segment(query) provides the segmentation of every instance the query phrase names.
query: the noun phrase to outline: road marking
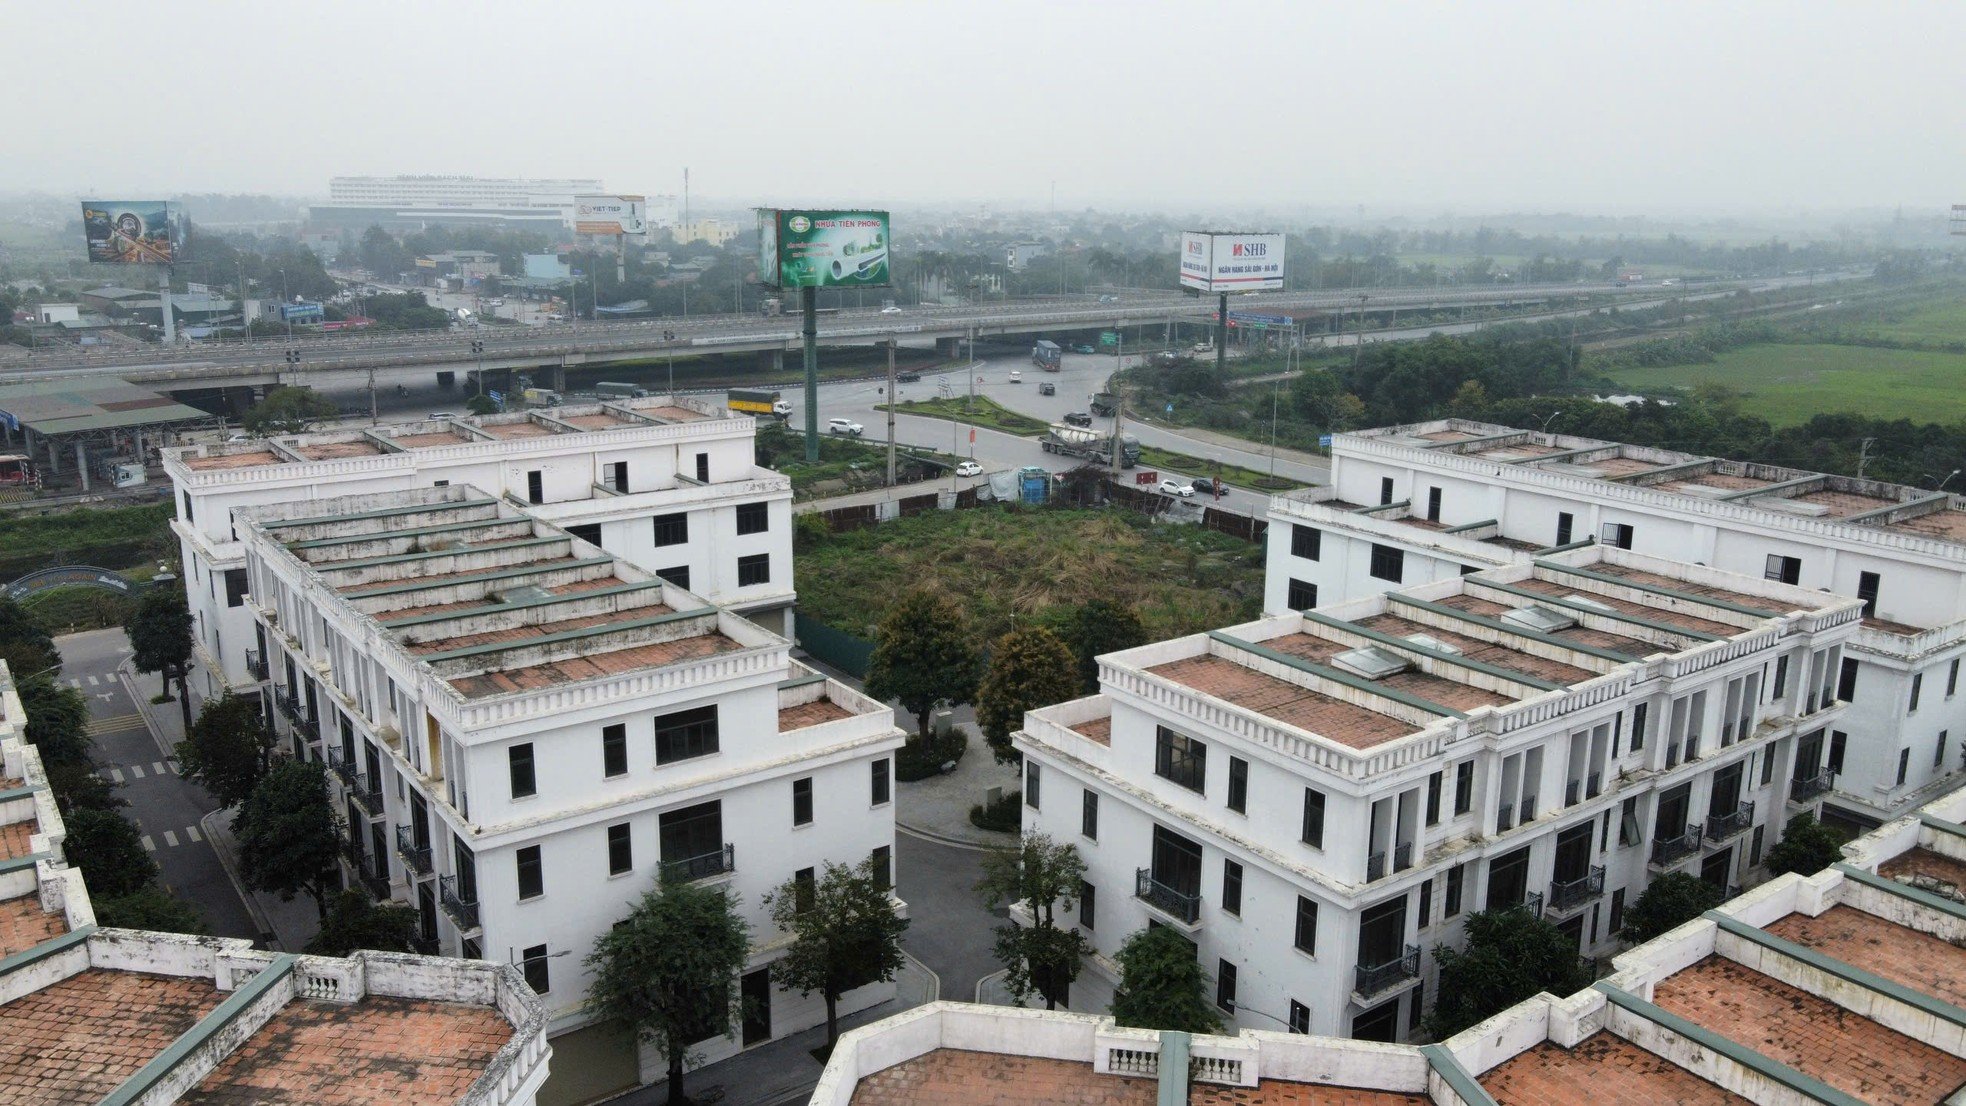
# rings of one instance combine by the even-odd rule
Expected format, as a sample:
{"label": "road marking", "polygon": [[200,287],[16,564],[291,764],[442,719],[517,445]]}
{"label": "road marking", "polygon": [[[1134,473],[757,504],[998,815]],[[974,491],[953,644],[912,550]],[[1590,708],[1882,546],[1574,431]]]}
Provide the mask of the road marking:
{"label": "road marking", "polygon": [[93,674],[89,674],[87,677],[88,686],[93,687],[100,686],[99,681],[97,676]]}
{"label": "road marking", "polygon": [[134,764],[127,767],[133,779],[140,779],[144,778],[144,771],[141,765]]}
{"label": "road marking", "polygon": [[171,830],[164,830],[162,836],[167,847],[177,847],[178,841],[175,832]]}
{"label": "road marking", "polygon": [[140,714],[133,713],[122,714],[91,719],[86,726],[86,731],[91,737],[146,729]]}
{"label": "road marking", "polygon": [[152,852],[156,851],[156,847],[150,835],[144,835],[141,839],[141,844],[146,851]]}
{"label": "road marking", "polygon": [[112,767],[109,772],[114,784],[121,785],[124,781],[124,776],[120,769]]}
{"label": "road marking", "polygon": [[152,771],[157,775],[161,776],[166,774],[164,762],[158,761],[152,763]]}
{"label": "road marking", "polygon": [[82,686],[80,678],[70,678],[67,682],[74,688],[78,689]]}
{"label": "road marking", "polygon": [[188,841],[193,842],[199,842],[203,840],[201,834],[196,826],[188,826],[184,829]]}

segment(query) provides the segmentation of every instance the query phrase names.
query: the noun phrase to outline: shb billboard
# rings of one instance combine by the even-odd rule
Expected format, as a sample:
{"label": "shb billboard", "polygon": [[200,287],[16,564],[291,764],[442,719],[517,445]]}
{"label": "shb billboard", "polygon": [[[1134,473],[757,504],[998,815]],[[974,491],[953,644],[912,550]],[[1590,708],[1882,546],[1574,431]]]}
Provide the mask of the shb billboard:
{"label": "shb billboard", "polygon": [[181,210],[166,201],[83,201],[81,205],[88,261],[95,263],[126,264],[173,264],[183,252],[185,233]]}
{"label": "shb billboard", "polygon": [[879,287],[889,285],[890,219],[886,211],[863,211],[758,209],[760,282],[777,288]]}
{"label": "shb billboard", "polygon": [[584,195],[575,197],[574,232],[581,235],[616,236],[646,233],[645,196]]}
{"label": "shb billboard", "polygon": [[1213,232],[1187,231],[1182,234],[1180,265],[1181,286],[1207,293],[1277,290],[1283,287],[1285,235],[1276,233]]}

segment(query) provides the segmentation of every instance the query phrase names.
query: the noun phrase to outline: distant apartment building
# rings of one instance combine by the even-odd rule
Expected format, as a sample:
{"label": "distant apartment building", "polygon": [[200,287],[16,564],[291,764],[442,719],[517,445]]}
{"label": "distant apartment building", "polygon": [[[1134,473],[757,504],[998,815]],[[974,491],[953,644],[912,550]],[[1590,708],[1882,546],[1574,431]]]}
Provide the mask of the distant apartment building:
{"label": "distant apartment building", "polygon": [[1558,550],[1592,544],[1644,553],[1858,599],[1864,616],[1834,672],[1836,696],[1849,708],[1812,758],[1835,781],[1824,805],[1826,815],[1861,829],[1898,816],[1966,783],[1966,701],[1959,668],[1966,657],[1966,503],[1952,493],[1456,419],[1335,435],[1331,485],[1275,497],[1270,505],[1266,611],[1310,608],[1505,564],[1530,564]]}
{"label": "distant apartment building", "polygon": [[1522,906],[1562,928],[1585,956],[1614,951],[1625,910],[1657,874],[1684,870],[1727,892],[1750,883],[1790,815],[1819,807],[1827,782],[1820,767],[1827,732],[1844,724],[1838,689],[1843,652],[1860,629],[1858,600],[1610,547],[1590,547],[1101,656],[1098,695],[1028,712],[1013,742],[1024,758],[1025,826],[1077,847],[1088,867],[1074,923],[1097,952],[1068,995],[1071,1009],[1105,1010],[1118,976],[1113,957],[1127,936],[1148,925],[1169,926],[1194,944],[1225,1018],[1234,1025],[1395,1042],[1412,1037],[1437,985],[1431,949],[1460,943],[1464,917],[1474,911]]}
{"label": "distant apartment building", "polygon": [[793,600],[790,483],[785,477],[755,464],[755,421],[699,400],[650,397],[354,430],[325,431],[246,442],[195,445],[164,450],[164,466],[174,483],[177,533],[206,691],[255,685],[269,658],[255,641],[244,550],[234,514],[243,507],[468,484],[490,498],[515,503],[596,545],[775,632],[789,632]]}
{"label": "distant apartment building", "polygon": [[481,225],[560,232],[572,215],[576,195],[605,192],[599,179],[531,179],[449,176],[332,177],[327,203],[310,205],[305,218],[311,229],[348,228],[359,230],[375,224],[391,230],[417,229],[436,225]]}
{"label": "distant apartment building", "polygon": [[[423,950],[516,965],[548,1005],[549,1030],[606,1090],[660,1078],[662,1058],[586,1012],[589,951],[660,880],[714,881],[734,891],[750,930],[750,960],[725,993],[703,996],[739,1012],[736,1038],[707,1038],[698,1049],[709,1060],[822,1023],[824,1004],[774,983],[773,963],[787,948],[762,900],[787,881],[809,881],[829,863],[874,862],[891,874],[894,829],[892,757],[903,741],[889,708],[792,661],[790,642],[486,489],[459,483],[278,501],[234,508],[254,648],[260,649],[283,749],[329,765],[350,879],[415,908]],[[847,993],[843,1013],[890,998],[894,985],[876,983]],[[658,525],[684,527],[680,511]]]}

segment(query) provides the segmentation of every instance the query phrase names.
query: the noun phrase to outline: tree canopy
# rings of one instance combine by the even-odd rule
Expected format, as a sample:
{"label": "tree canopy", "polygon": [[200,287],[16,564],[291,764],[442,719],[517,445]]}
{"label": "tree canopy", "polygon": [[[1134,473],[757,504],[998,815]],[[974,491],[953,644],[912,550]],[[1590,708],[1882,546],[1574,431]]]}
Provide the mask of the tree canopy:
{"label": "tree canopy", "polygon": [[358,949],[401,952],[412,952],[412,939],[419,925],[416,909],[402,904],[376,902],[360,890],[348,889],[335,896],[318,933],[306,946],[307,951],[318,955],[345,956]]}
{"label": "tree canopy", "polygon": [[205,702],[191,731],[175,748],[184,776],[197,780],[224,808],[237,805],[247,798],[266,771],[271,748],[257,699],[227,693],[219,699]]}
{"label": "tree canopy", "polygon": [[302,891],[312,898],[322,919],[326,919],[329,899],[339,889],[338,868],[339,844],[324,771],[320,762],[282,760],[253,789],[234,819],[241,876],[251,889],[278,894],[286,902]]}
{"label": "tree canopy", "polygon": [[804,994],[820,993],[827,1011],[827,1049],[838,1040],[837,1001],[844,992],[876,982],[891,980],[904,962],[899,940],[909,921],[896,913],[886,881],[870,858],[850,867],[828,861],[815,883],[803,884],[796,878],[782,885],[765,899],[776,927],[792,935],[791,947],[773,966],[774,977],[783,986]]}
{"label": "tree canopy", "polygon": [[1122,972],[1110,1011],[1120,1026],[1210,1034],[1220,1028],[1220,1020],[1207,995],[1209,978],[1200,964],[1195,945],[1169,927],[1157,926],[1136,931],[1127,938],[1115,955]]}
{"label": "tree canopy", "polygon": [[1775,875],[1791,872],[1811,874],[1826,868],[1842,859],[1841,847],[1845,837],[1805,812],[1794,817],[1786,824],[1781,840],[1769,850],[1766,860],[1768,870]]}
{"label": "tree canopy", "polygon": [[307,387],[280,386],[269,391],[263,399],[245,412],[241,419],[242,428],[249,434],[256,436],[270,436],[305,432],[320,422],[335,418],[339,411],[333,401]]}
{"label": "tree canopy", "polygon": [[1001,636],[993,647],[988,670],[977,695],[977,722],[998,761],[1007,763],[1016,759],[1010,733],[1023,725],[1025,711],[1075,698],[1079,687],[1079,666],[1070,649],[1051,631],[1035,626],[1014,630]]}
{"label": "tree canopy", "polygon": [[1623,916],[1622,938],[1633,944],[1643,943],[1695,918],[1724,901],[1724,892],[1708,883],[1686,872],[1671,872],[1654,879],[1627,908]]}
{"label": "tree canopy", "polygon": [[1435,1006],[1427,1015],[1427,1029],[1437,1039],[1444,1039],[1542,991],[1566,996],[1590,984],[1593,974],[1580,956],[1575,940],[1521,906],[1473,913],[1466,916],[1466,947],[1437,946],[1434,955],[1440,976]]}
{"label": "tree canopy", "polygon": [[80,690],[60,684],[49,674],[22,682],[17,687],[26,717],[25,736],[39,751],[45,764],[88,764],[91,744],[87,729],[89,718],[87,703]]}
{"label": "tree canopy", "polygon": [[984,875],[977,888],[987,908],[994,911],[1006,904],[1024,904],[1033,916],[1033,926],[1006,925],[996,930],[995,953],[1006,968],[1006,986],[1020,1004],[1032,993],[1043,995],[1048,1010],[1053,1008],[1077,975],[1090,947],[1078,930],[1057,927],[1054,910],[1072,911],[1078,902],[1086,864],[1073,844],[1058,844],[1046,835],[1028,831],[1016,846],[992,850],[984,859]]}
{"label": "tree canopy", "polygon": [[51,637],[20,605],[9,599],[0,598],[0,662],[6,662],[16,685],[50,669],[58,669],[63,660]]}
{"label": "tree canopy", "polygon": [[1131,648],[1147,642],[1146,630],[1138,617],[1132,610],[1105,599],[1094,599],[1084,604],[1068,608],[1056,621],[1055,632],[1071,651],[1075,660],[1080,694],[1092,694],[1099,691],[1096,656]]}
{"label": "tree canopy", "polygon": [[951,600],[920,588],[903,596],[880,622],[865,684],[866,692],[879,700],[897,700],[917,721],[917,735],[926,739],[931,714],[938,703],[964,704],[975,698],[983,664],[962,608]]}
{"label": "tree canopy", "polygon": [[[105,926],[199,935],[209,933],[209,928],[202,914],[194,907],[174,897],[152,881],[129,893],[112,896],[91,896],[98,924]],[[89,880],[93,891],[93,876]]]}
{"label": "tree canopy", "polygon": [[80,808],[65,817],[66,836],[63,849],[65,857],[83,870],[91,895],[113,898],[133,894],[152,884],[158,870],[143,846],[140,833],[136,826],[113,811]]}

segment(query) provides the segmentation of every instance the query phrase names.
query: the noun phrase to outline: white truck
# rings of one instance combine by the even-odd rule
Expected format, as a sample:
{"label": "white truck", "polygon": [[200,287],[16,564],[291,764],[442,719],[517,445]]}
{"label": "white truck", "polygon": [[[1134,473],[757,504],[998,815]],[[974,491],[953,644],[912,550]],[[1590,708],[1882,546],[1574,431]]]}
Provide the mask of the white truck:
{"label": "white truck", "polygon": [[[1044,452],[1089,459],[1103,464],[1111,464],[1112,434],[1062,423],[1052,423],[1039,441]],[[1123,468],[1132,468],[1138,463],[1140,452],[1139,442],[1132,435],[1123,435],[1121,441],[1121,464]]]}

